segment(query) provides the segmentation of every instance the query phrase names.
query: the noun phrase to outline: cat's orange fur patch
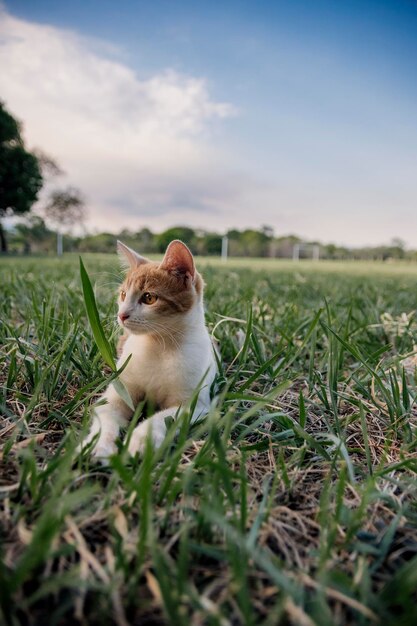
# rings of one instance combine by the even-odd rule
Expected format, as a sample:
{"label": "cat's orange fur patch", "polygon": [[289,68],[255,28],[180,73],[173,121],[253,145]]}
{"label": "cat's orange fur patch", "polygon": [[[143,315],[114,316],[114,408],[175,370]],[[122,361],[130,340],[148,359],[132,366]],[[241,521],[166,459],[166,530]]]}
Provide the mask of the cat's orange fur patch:
{"label": "cat's orange fur patch", "polygon": [[[158,300],[151,306],[162,314],[168,316],[176,315],[189,311],[195,303],[196,299],[201,300],[204,288],[204,282],[200,274],[196,270],[193,281],[190,275],[161,268],[159,263],[150,261],[133,269],[129,270],[120,289],[127,292],[131,290],[137,293],[138,297],[147,292],[158,295]],[[120,355],[128,335],[126,334],[120,337],[116,352]]]}
{"label": "cat's orange fur patch", "polygon": [[183,313],[191,309],[197,297],[201,296],[203,289],[203,282],[201,276],[196,272],[192,286],[190,276],[185,274],[168,271],[160,268],[159,263],[149,262],[129,271],[121,288],[126,291],[134,290],[138,295],[148,292],[158,295],[158,300],[153,306],[162,312],[169,314]]}

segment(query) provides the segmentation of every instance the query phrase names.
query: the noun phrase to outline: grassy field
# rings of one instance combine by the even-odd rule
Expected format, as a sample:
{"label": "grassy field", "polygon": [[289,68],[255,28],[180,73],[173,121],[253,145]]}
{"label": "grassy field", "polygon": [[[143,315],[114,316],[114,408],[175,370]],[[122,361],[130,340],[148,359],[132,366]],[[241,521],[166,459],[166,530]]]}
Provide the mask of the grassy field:
{"label": "grassy field", "polygon": [[[415,265],[289,262],[235,260],[226,265],[202,260],[199,264],[206,280],[207,322],[221,346],[223,369],[217,383],[219,395],[207,420],[193,427],[183,424],[178,434],[172,426],[165,446],[155,455],[149,450],[142,461],[131,463],[122,444],[108,467],[93,464],[87,456],[78,460],[73,452],[83,429],[87,429],[89,406],[111,377],[92,338],[84,308],[77,259],[4,259],[0,261],[1,429],[0,515],[1,531],[0,598],[3,624],[89,624],[202,626],[253,625],[413,625],[417,623],[417,457],[416,453],[417,269]],[[95,287],[101,318],[113,345],[116,338],[114,293],[120,276],[116,257],[84,255],[84,262]]]}

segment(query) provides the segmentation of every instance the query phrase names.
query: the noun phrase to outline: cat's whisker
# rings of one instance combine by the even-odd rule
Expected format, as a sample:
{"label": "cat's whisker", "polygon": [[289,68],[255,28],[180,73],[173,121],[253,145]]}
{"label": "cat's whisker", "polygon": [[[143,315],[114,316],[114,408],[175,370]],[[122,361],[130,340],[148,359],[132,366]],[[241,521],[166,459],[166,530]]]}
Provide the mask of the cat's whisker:
{"label": "cat's whisker", "polygon": [[150,324],[148,325],[152,325],[152,327],[157,328],[159,328],[158,327],[162,329],[162,333],[167,335],[175,344],[179,349],[180,345],[178,341],[175,336],[176,334],[181,340],[185,337],[186,333],[180,329],[176,328],[175,330],[175,334],[174,336],[174,332],[165,325],[153,321],[148,323]]}
{"label": "cat's whisker", "polygon": [[[158,341],[165,351],[166,347],[165,340],[163,333],[158,330],[156,326],[160,326],[161,328],[165,327],[161,324],[155,324],[155,326],[153,322],[146,321],[142,321],[138,322],[136,320],[132,320],[130,325],[134,324],[143,329],[152,333],[154,333]],[[178,347],[178,342],[177,345]]]}
{"label": "cat's whisker", "polygon": [[116,291],[120,283],[120,279],[119,281],[113,280],[115,281],[103,282],[104,283],[97,281],[97,285],[99,288],[110,287],[114,288]]}
{"label": "cat's whisker", "polygon": [[163,333],[159,331],[158,331],[156,327],[152,325],[149,325],[149,329],[150,329],[152,333],[154,333],[162,338],[164,347],[164,352],[166,348],[165,339],[164,335],[174,343],[175,347],[179,349],[180,345],[173,334],[168,331]]}
{"label": "cat's whisker", "polygon": [[[148,323],[150,328],[156,331],[158,327],[162,329],[161,334],[166,335],[171,339],[178,349],[180,346],[180,344],[175,336],[173,331],[171,330],[165,325],[153,321]],[[176,329],[176,334],[183,338],[185,334],[182,330]]]}
{"label": "cat's whisker", "polygon": [[123,274],[120,272],[113,272],[109,270],[101,272],[101,275],[105,277],[106,276],[115,278],[115,279],[119,285],[122,278],[123,278]]}
{"label": "cat's whisker", "polygon": [[165,352],[166,349],[165,340],[162,334],[155,330],[156,337],[162,346],[163,351]]}
{"label": "cat's whisker", "polygon": [[[148,324],[153,327],[157,327],[162,329],[162,331],[167,332],[172,332],[172,331],[167,324],[157,323],[159,322],[153,321],[155,320],[149,321],[148,320],[144,323]],[[186,333],[180,329],[175,329],[176,334],[183,336]]]}

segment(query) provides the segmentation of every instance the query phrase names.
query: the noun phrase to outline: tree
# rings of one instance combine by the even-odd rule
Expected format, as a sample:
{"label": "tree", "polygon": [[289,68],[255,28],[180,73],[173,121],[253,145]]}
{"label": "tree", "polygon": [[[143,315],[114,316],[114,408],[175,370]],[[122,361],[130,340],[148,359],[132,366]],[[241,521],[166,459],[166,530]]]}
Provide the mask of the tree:
{"label": "tree", "polygon": [[52,192],[47,203],[44,208],[44,212],[49,221],[59,228],[63,227],[70,227],[84,221],[85,217],[85,202],[79,190],[71,186],[64,190],[56,190]]}
{"label": "tree", "polygon": [[[0,101],[0,219],[10,215],[20,215],[28,212],[36,200],[43,183],[43,179],[40,166],[36,155],[26,150],[21,136],[20,125],[12,115],[5,108]],[[7,252],[7,242],[2,225],[0,220],[0,246],[1,252]]]}
{"label": "tree", "polygon": [[111,233],[101,233],[96,235],[89,235],[83,238],[80,242],[77,249],[81,252],[89,251],[87,252],[114,253],[116,246],[116,236]]}
{"label": "tree", "polygon": [[264,257],[268,255],[268,249],[269,237],[263,232],[258,231],[251,229],[247,229],[242,231],[240,235],[240,242],[243,248],[243,253],[245,256],[256,257]]}
{"label": "tree", "polygon": [[389,249],[390,255],[393,258],[399,258],[401,259],[405,257],[405,248],[406,244],[405,243],[401,238],[395,237],[391,240],[391,241]]}
{"label": "tree", "polygon": [[161,233],[157,237],[157,244],[159,252],[164,252],[171,241],[175,239],[179,239],[189,247],[193,248],[194,238],[195,240],[195,234],[194,230],[188,227],[178,226],[167,229]]}
{"label": "tree", "polygon": [[11,246],[20,246],[25,253],[36,252],[46,252],[51,249],[54,244],[54,233],[48,229],[42,217],[29,213],[25,223],[20,223],[15,226],[10,243]]}
{"label": "tree", "polygon": [[44,179],[46,179],[63,175],[65,173],[55,159],[43,151],[38,148],[34,148],[33,153],[37,158]]}
{"label": "tree", "polygon": [[199,254],[203,254],[220,256],[222,249],[222,236],[215,233],[206,232],[199,238],[198,243],[197,250]]}
{"label": "tree", "polygon": [[141,253],[154,252],[157,250],[155,236],[149,228],[144,227],[136,234],[137,246],[137,250],[141,252]]}
{"label": "tree", "polygon": [[272,226],[268,225],[263,225],[260,230],[267,238],[272,239],[274,235],[274,230]]}
{"label": "tree", "polygon": [[57,229],[58,235],[58,255],[62,254],[62,230],[67,229],[77,224],[81,224],[85,219],[85,202],[79,190],[73,187],[68,187],[67,189],[61,190],[56,190],[51,193],[49,199],[44,208],[44,213],[48,221]]}

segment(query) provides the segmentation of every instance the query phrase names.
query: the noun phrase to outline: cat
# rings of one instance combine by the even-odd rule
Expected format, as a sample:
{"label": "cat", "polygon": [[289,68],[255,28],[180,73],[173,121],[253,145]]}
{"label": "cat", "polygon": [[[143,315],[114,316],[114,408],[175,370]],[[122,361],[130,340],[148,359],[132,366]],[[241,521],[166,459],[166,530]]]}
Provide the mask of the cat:
{"label": "cat", "polygon": [[[201,385],[192,417],[192,421],[208,412],[210,404],[210,388],[217,372],[217,363],[213,345],[205,323],[203,303],[204,280],[196,270],[193,257],[187,246],[178,239],[170,243],[161,262],[153,262],[140,255],[119,241],[117,245],[118,252],[128,269],[118,297],[118,323],[125,330],[118,347],[119,356],[118,365],[119,369],[131,354],[130,359],[120,376],[135,406],[143,400],[148,400],[159,409],[154,415],[144,420],[133,430],[128,447],[130,455],[142,454],[148,438],[155,449],[161,446],[166,434],[166,418],[180,415],[181,408],[185,408]],[[91,441],[98,435],[93,451],[94,456],[105,461],[110,456],[116,452],[116,440],[121,427],[126,426],[133,413],[111,384],[100,398],[103,402],[94,408],[90,432],[82,446]]]}

